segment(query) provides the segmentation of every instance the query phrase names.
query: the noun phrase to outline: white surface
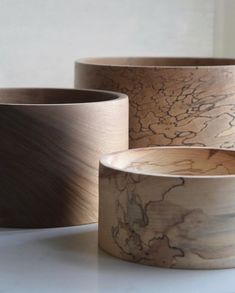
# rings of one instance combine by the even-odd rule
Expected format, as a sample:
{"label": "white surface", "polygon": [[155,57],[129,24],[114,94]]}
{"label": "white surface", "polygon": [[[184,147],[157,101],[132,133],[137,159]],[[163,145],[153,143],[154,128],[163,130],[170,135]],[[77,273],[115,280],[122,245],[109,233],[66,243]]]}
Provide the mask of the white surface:
{"label": "white surface", "polygon": [[18,230],[0,229],[0,292],[7,292],[11,293],[18,292],[30,293],[65,292],[67,293],[74,292],[78,293],[83,292],[107,292],[111,293],[115,292],[141,292],[145,293],[149,292],[190,293],[204,292],[221,293],[230,293],[235,292],[235,269],[203,271],[183,270],[174,270],[151,267],[130,263],[114,258],[97,249],[97,224],[87,226],[52,229],[24,230]]}
{"label": "white surface", "polygon": [[234,36],[235,30],[235,1],[233,0],[215,0],[216,2],[215,8],[216,6],[214,21],[215,25],[214,29],[215,33],[214,38],[214,51],[217,56],[235,57],[235,40]]}
{"label": "white surface", "polygon": [[92,56],[119,55],[130,55],[209,56],[213,55],[213,38],[214,0],[71,0],[0,0],[0,86],[38,86],[73,87],[74,60],[81,57]]}

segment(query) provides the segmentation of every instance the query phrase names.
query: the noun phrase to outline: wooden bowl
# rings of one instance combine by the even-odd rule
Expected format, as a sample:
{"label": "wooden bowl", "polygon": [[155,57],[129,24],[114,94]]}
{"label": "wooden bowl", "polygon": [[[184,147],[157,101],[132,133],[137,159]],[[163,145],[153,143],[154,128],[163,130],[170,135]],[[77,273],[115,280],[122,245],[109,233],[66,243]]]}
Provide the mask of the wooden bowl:
{"label": "wooden bowl", "polygon": [[94,58],[79,60],[75,66],[75,88],[81,87],[119,91],[128,94],[130,102],[130,125],[129,136],[131,148],[168,145],[206,146],[210,147],[235,148],[235,59],[183,58],[157,58],[137,57],[135,58]]}
{"label": "wooden bowl", "polygon": [[130,150],[103,156],[100,163],[99,231],[99,244],[102,249],[116,257],[126,260],[149,265],[176,268],[202,269],[235,267],[235,151],[220,149],[173,147],[160,147]]}
{"label": "wooden bowl", "polygon": [[128,99],[126,95],[111,92],[63,89],[21,89],[0,89],[0,134],[1,138],[0,151],[0,227],[49,227],[75,225],[89,223],[97,221],[98,207],[98,170],[99,158],[101,154],[128,148]]}

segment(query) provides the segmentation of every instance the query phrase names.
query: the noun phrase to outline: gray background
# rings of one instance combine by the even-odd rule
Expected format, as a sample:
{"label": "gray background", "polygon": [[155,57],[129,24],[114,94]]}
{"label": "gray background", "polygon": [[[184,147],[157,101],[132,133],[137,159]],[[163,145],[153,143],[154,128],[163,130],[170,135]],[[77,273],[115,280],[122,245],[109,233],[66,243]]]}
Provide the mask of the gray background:
{"label": "gray background", "polygon": [[[134,55],[181,56],[214,56],[233,55],[233,46],[226,47],[233,35],[234,26],[232,22],[235,9],[234,0],[113,0],[0,0],[0,86],[36,86],[69,87],[73,86],[73,68],[75,59],[90,56]],[[226,27],[230,27],[230,32]]]}

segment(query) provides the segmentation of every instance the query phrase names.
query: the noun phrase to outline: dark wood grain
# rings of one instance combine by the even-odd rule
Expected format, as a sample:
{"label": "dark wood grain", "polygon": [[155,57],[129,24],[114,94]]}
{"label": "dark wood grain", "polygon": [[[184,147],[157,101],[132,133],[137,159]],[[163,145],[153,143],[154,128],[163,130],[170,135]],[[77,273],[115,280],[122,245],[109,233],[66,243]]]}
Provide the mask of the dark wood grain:
{"label": "dark wood grain", "polygon": [[[0,89],[0,135],[1,139],[0,150],[0,226],[9,227],[52,227],[85,224],[97,221],[98,197],[98,162],[101,154],[128,148],[128,101],[126,96],[113,93],[55,89]],[[115,122],[120,119],[119,123]]]}

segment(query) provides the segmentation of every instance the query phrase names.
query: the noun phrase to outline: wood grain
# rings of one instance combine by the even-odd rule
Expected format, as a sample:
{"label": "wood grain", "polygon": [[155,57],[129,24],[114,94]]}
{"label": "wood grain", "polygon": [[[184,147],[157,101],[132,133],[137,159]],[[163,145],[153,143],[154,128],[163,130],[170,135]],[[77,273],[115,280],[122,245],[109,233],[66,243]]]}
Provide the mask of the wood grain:
{"label": "wood grain", "polygon": [[128,98],[124,95],[110,92],[61,89],[0,89],[0,135],[1,139],[0,150],[0,227],[52,227],[85,224],[97,221],[98,203],[98,163],[101,154],[128,148]]}
{"label": "wood grain", "polygon": [[129,136],[131,148],[151,146],[172,145],[203,146],[229,148],[235,148],[235,78],[235,59],[183,58],[137,58],[91,58],[77,61],[75,67],[75,88],[81,87],[99,89],[114,90],[128,94],[130,102],[130,125]]}
{"label": "wood grain", "polygon": [[99,225],[99,244],[102,249],[116,257],[126,260],[143,264],[173,268],[179,268],[202,269],[235,267],[235,200],[234,196],[235,184],[235,152],[230,150],[199,148],[175,147],[159,147],[130,150],[104,156],[100,163],[100,174]]}

